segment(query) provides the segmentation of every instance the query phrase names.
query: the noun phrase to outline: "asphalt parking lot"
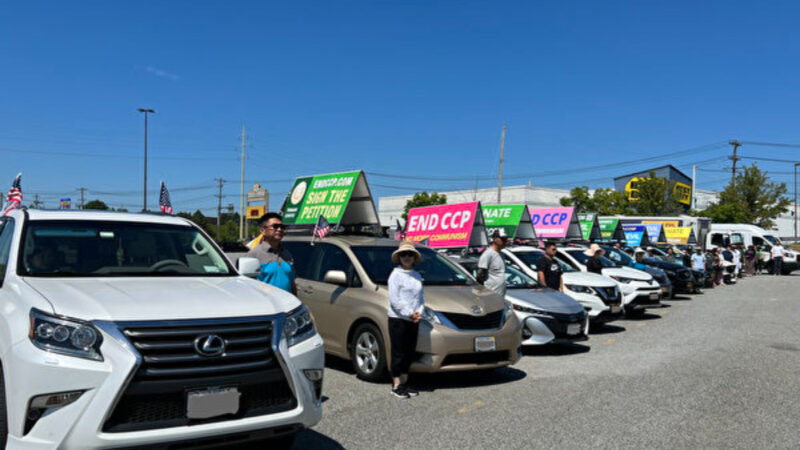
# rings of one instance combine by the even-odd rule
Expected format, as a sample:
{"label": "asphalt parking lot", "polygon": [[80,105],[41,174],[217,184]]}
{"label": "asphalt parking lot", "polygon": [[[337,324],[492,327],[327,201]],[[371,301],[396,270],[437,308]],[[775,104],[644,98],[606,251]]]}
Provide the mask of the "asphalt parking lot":
{"label": "asphalt parking lot", "polygon": [[330,359],[326,370],[324,416],[320,425],[297,436],[296,449],[449,448],[530,448],[535,447],[594,448],[800,448],[800,334],[796,325],[800,317],[800,274],[784,277],[762,276],[741,280],[737,286],[727,286],[665,302],[668,307],[650,312],[642,320],[620,320],[591,334],[590,339],[580,344],[532,349],[515,366],[490,372],[418,376],[413,380],[422,392],[419,397],[400,401],[389,394],[389,385],[358,381],[344,361]]}

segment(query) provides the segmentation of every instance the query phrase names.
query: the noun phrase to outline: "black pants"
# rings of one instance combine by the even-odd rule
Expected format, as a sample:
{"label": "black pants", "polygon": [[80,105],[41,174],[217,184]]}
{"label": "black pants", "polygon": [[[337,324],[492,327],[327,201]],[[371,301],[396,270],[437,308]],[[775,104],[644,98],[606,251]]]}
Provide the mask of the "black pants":
{"label": "black pants", "polygon": [[418,332],[418,323],[414,323],[406,320],[394,318],[388,318],[389,333],[391,344],[391,365],[390,369],[392,377],[398,377],[408,373],[410,365],[416,358],[416,347]]}
{"label": "black pants", "polygon": [[775,257],[774,259],[773,257],[774,269],[774,275],[781,275],[782,271],[782,267],[783,259],[782,257]]}

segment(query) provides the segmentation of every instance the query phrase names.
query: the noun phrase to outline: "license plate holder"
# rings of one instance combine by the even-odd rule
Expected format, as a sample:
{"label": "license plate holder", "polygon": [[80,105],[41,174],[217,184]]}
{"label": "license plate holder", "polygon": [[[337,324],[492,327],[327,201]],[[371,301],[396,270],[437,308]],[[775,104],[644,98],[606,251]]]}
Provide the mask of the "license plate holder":
{"label": "license plate holder", "polygon": [[187,391],[186,414],[187,418],[192,419],[205,419],[219,416],[227,414],[236,414],[240,406],[240,398],[241,394],[236,387],[214,387],[210,388]]}
{"label": "license plate holder", "polygon": [[570,335],[577,335],[581,333],[581,328],[582,328],[580,323],[572,323],[567,325],[567,334]]}
{"label": "license plate holder", "polygon": [[476,337],[474,341],[474,347],[476,352],[480,352],[495,351],[496,349],[496,340],[494,336],[489,337]]}
{"label": "license plate holder", "polygon": [[660,293],[652,293],[649,295],[649,299],[655,301],[655,300],[659,300],[660,295],[658,294]]}
{"label": "license plate holder", "polygon": [[621,306],[617,305],[612,305],[611,308],[611,313],[614,314],[619,313],[621,310],[622,309]]}

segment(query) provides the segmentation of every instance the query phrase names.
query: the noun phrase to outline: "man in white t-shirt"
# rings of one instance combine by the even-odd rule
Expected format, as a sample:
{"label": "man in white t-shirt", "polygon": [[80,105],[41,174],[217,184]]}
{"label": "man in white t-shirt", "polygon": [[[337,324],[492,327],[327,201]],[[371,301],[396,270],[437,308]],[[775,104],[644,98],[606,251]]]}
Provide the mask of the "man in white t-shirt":
{"label": "man in white t-shirt", "polygon": [[477,280],[485,286],[499,294],[505,296],[506,289],[505,280],[505,263],[500,253],[507,243],[508,238],[504,229],[500,228],[493,232],[491,246],[484,251],[479,260],[478,267]]}
{"label": "man in white t-shirt", "polygon": [[704,253],[703,255],[702,250],[699,246],[696,250],[696,253],[691,256],[692,265],[692,269],[695,270],[705,272],[706,259]]}
{"label": "man in white t-shirt", "polygon": [[771,250],[771,254],[773,262],[774,275],[781,275],[783,259],[785,254],[785,250],[780,241],[776,241]]}

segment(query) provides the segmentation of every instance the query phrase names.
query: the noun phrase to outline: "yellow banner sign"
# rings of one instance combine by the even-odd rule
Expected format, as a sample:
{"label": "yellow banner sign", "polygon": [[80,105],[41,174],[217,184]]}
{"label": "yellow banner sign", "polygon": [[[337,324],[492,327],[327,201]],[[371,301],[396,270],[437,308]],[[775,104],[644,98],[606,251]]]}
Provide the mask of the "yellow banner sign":
{"label": "yellow banner sign", "polygon": [[671,244],[687,244],[689,240],[690,235],[692,231],[692,227],[663,226],[663,228],[667,242]]}
{"label": "yellow banner sign", "polygon": [[661,224],[664,229],[672,227],[678,227],[679,225],[679,221],[675,220],[644,220],[640,223],[645,224]]}

